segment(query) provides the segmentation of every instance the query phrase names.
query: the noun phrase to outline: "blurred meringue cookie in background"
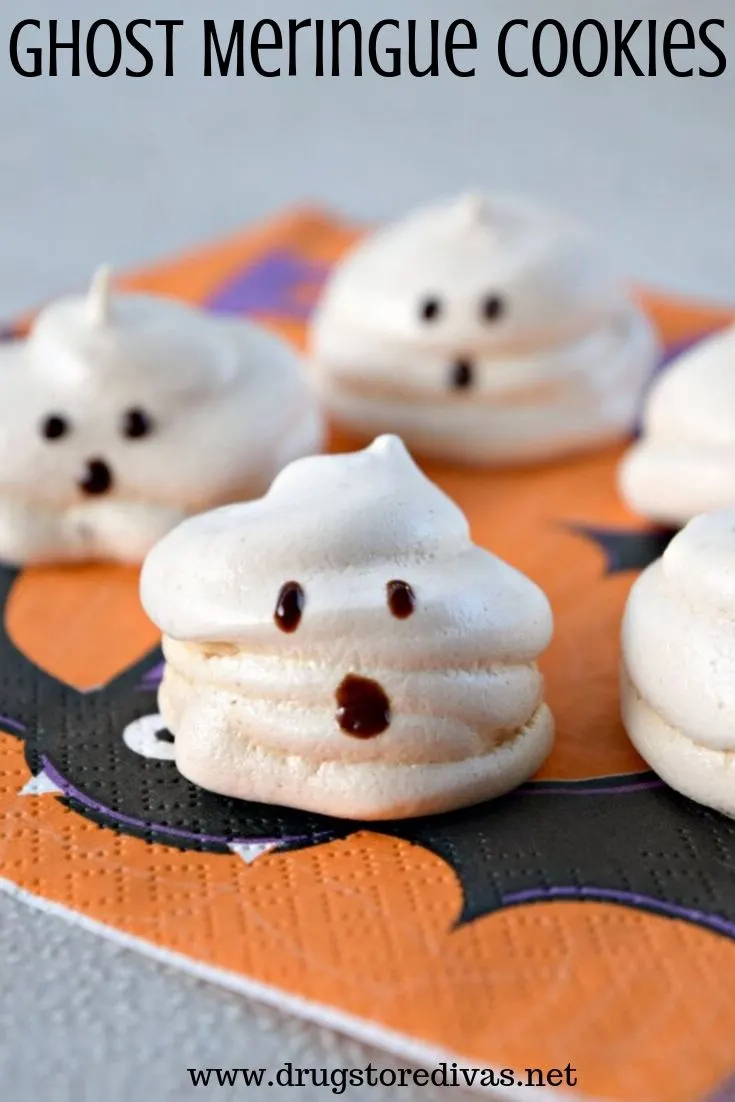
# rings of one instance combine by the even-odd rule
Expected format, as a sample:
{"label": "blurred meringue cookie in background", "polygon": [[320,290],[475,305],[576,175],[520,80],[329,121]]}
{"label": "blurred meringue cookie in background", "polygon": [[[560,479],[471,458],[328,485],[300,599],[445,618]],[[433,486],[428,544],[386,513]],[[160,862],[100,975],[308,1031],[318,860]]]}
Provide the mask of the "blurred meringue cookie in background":
{"label": "blurred meringue cookie in background", "polygon": [[673,788],[699,802],[735,817],[735,560],[735,508],[696,517],[673,539],[662,558],[649,567],[634,584],[625,610],[622,633],[623,670],[622,697],[623,720],[632,741],[645,760]]}
{"label": "blurred meringue cookie in background", "polygon": [[145,610],[164,633],[165,673],[159,695],[160,712],[175,738],[177,768],[192,782],[218,793],[353,819],[386,819],[449,810],[503,794],[531,776],[552,749],[553,723],[535,660],[551,641],[552,615],[544,593],[522,574],[471,542],[467,521],[458,507],[420,472],[397,437],[383,436],[362,452],[305,458],[284,469],[262,500],[230,506],[186,521],[155,547],[144,564],[140,589]]}
{"label": "blurred meringue cookie in background", "polygon": [[678,527],[698,514],[735,505],[735,330],[734,326],[703,341],[681,356],[655,382],[646,401],[642,435],[624,457],[619,469],[620,493],[633,510],[654,521]]}
{"label": "blurred meringue cookie in background", "polygon": [[15,564],[105,559],[139,563],[157,540],[190,513],[239,498],[262,494],[278,471],[291,460],[321,448],[322,419],[315,399],[309,394],[296,354],[277,338],[240,319],[218,319],[166,298],[111,292],[108,270],[99,271],[87,296],[64,297],[41,311],[27,340],[0,346],[0,560]]}
{"label": "blurred meringue cookie in background", "polygon": [[423,209],[365,238],[336,268],[316,312],[311,333],[311,367],[315,383],[328,409],[343,426],[365,439],[381,431],[396,431],[415,454],[468,463],[512,463],[547,459],[608,442],[632,430],[646,383],[660,355],[651,325],[609,267],[594,241],[577,224],[526,202],[470,195]]}

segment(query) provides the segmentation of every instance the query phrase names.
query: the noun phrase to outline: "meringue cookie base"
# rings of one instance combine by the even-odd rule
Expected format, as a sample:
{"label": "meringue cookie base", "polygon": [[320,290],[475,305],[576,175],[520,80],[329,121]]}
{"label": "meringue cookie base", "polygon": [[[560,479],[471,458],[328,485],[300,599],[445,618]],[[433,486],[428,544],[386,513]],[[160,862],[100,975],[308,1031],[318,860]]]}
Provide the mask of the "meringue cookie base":
{"label": "meringue cookie base", "polygon": [[628,505],[638,514],[659,523],[679,527],[697,515],[735,505],[735,449],[709,444],[704,440],[696,444],[677,441],[659,441],[644,438],[629,449],[619,465],[618,481],[621,494]]}
{"label": "meringue cookie base", "polygon": [[671,725],[647,703],[637,688],[624,663],[621,678],[621,706],[623,723],[631,741],[643,758],[660,777],[672,788],[696,802],[714,809],[729,817],[735,818],[735,750],[715,750],[697,743],[677,728]]}
{"label": "meringue cookie base", "polygon": [[0,561],[13,566],[106,560],[129,564],[139,564],[155,543],[186,517],[185,511],[175,507],[117,500],[82,504],[66,509],[57,509],[52,506],[0,497]]}
{"label": "meringue cookie base", "polygon": [[416,397],[382,398],[365,395],[358,398],[352,392],[333,384],[321,388],[321,398],[330,415],[360,443],[369,441],[380,431],[390,431],[399,434],[413,454],[430,459],[460,464],[521,465],[558,459],[618,442],[630,434],[640,399],[633,396],[611,422],[601,423],[596,419],[599,411],[593,406],[563,409],[542,402],[514,407],[511,401],[505,399],[492,405],[468,398],[466,408],[460,408],[455,399],[450,407],[438,408],[438,403]]}
{"label": "meringue cookie base", "polygon": [[312,379],[324,405],[337,422],[357,438],[367,441],[380,432],[397,432],[412,452],[431,458],[465,464],[515,465],[556,459],[616,442],[632,432],[649,378],[661,353],[650,322],[632,306],[613,326],[554,348],[512,356],[475,357],[479,386],[460,393],[446,388],[442,381],[448,362],[396,348],[389,372],[370,367],[370,341],[352,342],[343,352],[339,341],[329,342],[321,358],[317,349],[312,362]]}
{"label": "meringue cookie base", "polygon": [[[320,759],[277,751],[252,738],[233,712],[214,724],[206,706],[210,687],[189,681],[167,666],[159,693],[159,709],[168,729],[175,735],[175,760],[178,769],[188,780],[218,794],[256,802],[274,804],[351,820],[378,820],[415,817],[449,811],[503,795],[531,777],[549,755],[553,744],[554,722],[549,708],[541,702],[522,728],[506,734],[483,754],[450,761],[411,763],[362,760]],[[343,735],[353,745],[362,741]]]}

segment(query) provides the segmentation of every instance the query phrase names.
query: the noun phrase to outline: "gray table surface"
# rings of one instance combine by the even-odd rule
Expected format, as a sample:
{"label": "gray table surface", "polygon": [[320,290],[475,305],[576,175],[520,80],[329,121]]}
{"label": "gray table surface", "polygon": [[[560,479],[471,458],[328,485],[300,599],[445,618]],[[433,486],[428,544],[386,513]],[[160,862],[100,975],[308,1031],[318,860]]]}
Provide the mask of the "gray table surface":
{"label": "gray table surface", "polygon": [[[254,218],[304,198],[317,200],[356,217],[387,217],[425,199],[473,186],[528,192],[584,217],[605,231],[612,251],[635,279],[723,301],[735,300],[733,118],[735,38],[729,21],[725,38],[733,65],[720,80],[620,77],[510,80],[498,71],[493,44],[499,27],[509,18],[555,16],[570,25],[591,14],[603,19],[695,17],[692,4],[641,0],[557,0],[552,13],[544,0],[465,0],[455,6],[439,1],[315,0],[311,3],[221,0],[210,10],[194,0],[158,0],[154,17],[185,18],[174,78],[96,80],[91,77],[26,80],[12,73],[4,49],[0,57],[0,318],[83,281],[102,259],[124,268],[227,232]],[[9,1101],[85,1100],[170,1102],[188,1094],[185,1067],[296,1062],[318,1066],[396,1065],[390,1057],[187,977],[0,894],[0,1097]],[[213,12],[224,27],[231,18],[324,16],[472,18],[481,38],[477,77],[471,80],[354,78],[204,79],[201,73],[200,19]],[[1,40],[20,18],[64,18],[56,0],[4,0],[0,14]],[[101,5],[95,0],[76,0],[70,13],[86,22],[112,14],[119,22],[150,13],[131,0]],[[728,0],[706,0],[696,5],[696,20],[732,16]],[[299,1098],[333,1097],[328,1090],[301,1088]],[[379,1098],[379,1090],[352,1090],[347,1096]],[[427,1102],[441,1092],[423,1088],[414,1094]]]}

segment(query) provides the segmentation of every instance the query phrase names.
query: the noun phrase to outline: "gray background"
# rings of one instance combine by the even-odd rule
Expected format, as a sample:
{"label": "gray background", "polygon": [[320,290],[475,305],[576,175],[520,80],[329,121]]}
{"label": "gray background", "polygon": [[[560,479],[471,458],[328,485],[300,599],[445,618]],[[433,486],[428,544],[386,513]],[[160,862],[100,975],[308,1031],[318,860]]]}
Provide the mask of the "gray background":
{"label": "gray background", "polygon": [[[154,7],[129,0],[75,0],[69,13],[88,22],[103,16],[187,19],[177,43],[176,77],[23,79],[12,72],[4,46],[0,52],[0,317],[7,317],[72,284],[81,284],[102,259],[124,268],[221,234],[282,205],[307,197],[360,217],[386,217],[426,198],[473,186],[523,190],[583,216],[605,232],[612,250],[634,278],[725,301],[735,299],[733,248],[735,37],[729,25],[723,38],[732,60],[726,75],[718,80],[567,75],[554,79],[511,80],[498,70],[493,46],[499,28],[508,18],[554,16],[570,26],[582,18],[724,18],[732,14],[728,0],[666,4],[652,0],[395,0],[294,2],[159,0]],[[172,1100],[195,1093],[184,1078],[186,1066],[265,1064],[291,1060],[307,1065],[392,1064],[389,1058],[197,982],[0,895],[0,1097],[10,1100]],[[298,78],[205,80],[201,74],[201,19],[211,14],[224,26],[233,18],[358,16],[366,23],[381,17],[471,18],[480,36],[475,79]],[[2,0],[0,41],[20,18],[65,18],[56,0]],[[303,1088],[300,1098],[334,1096]],[[378,1098],[380,1092],[354,1091],[348,1096]],[[420,1089],[415,1095],[429,1101],[435,1092]]]}

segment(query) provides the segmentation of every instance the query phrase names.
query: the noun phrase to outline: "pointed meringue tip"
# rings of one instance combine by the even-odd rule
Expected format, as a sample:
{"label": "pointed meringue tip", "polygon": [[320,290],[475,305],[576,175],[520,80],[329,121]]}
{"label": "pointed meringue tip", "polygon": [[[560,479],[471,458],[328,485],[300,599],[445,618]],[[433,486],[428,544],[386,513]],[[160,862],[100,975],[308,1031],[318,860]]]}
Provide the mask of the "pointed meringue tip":
{"label": "pointed meringue tip", "polygon": [[49,778],[45,771],[42,772],[30,778],[21,790],[19,794],[23,796],[39,796],[49,794],[62,794],[62,790]]}
{"label": "pointed meringue tip", "polygon": [[457,201],[454,208],[458,222],[462,225],[470,226],[479,224],[486,220],[488,215],[488,206],[486,198],[482,193],[473,191],[464,194]]}
{"label": "pointed meringue tip", "polygon": [[405,458],[409,454],[403,441],[399,436],[392,434],[383,434],[375,439],[368,449],[371,454],[390,459],[397,458]]}
{"label": "pointed meringue tip", "polygon": [[230,851],[249,865],[253,863],[260,857],[278,848],[278,843],[274,842],[255,842],[251,843],[232,843],[229,847]]}
{"label": "pointed meringue tip", "polygon": [[111,294],[112,270],[110,265],[102,265],[94,273],[87,296],[88,314],[90,321],[96,325],[103,325],[109,322],[111,313]]}

